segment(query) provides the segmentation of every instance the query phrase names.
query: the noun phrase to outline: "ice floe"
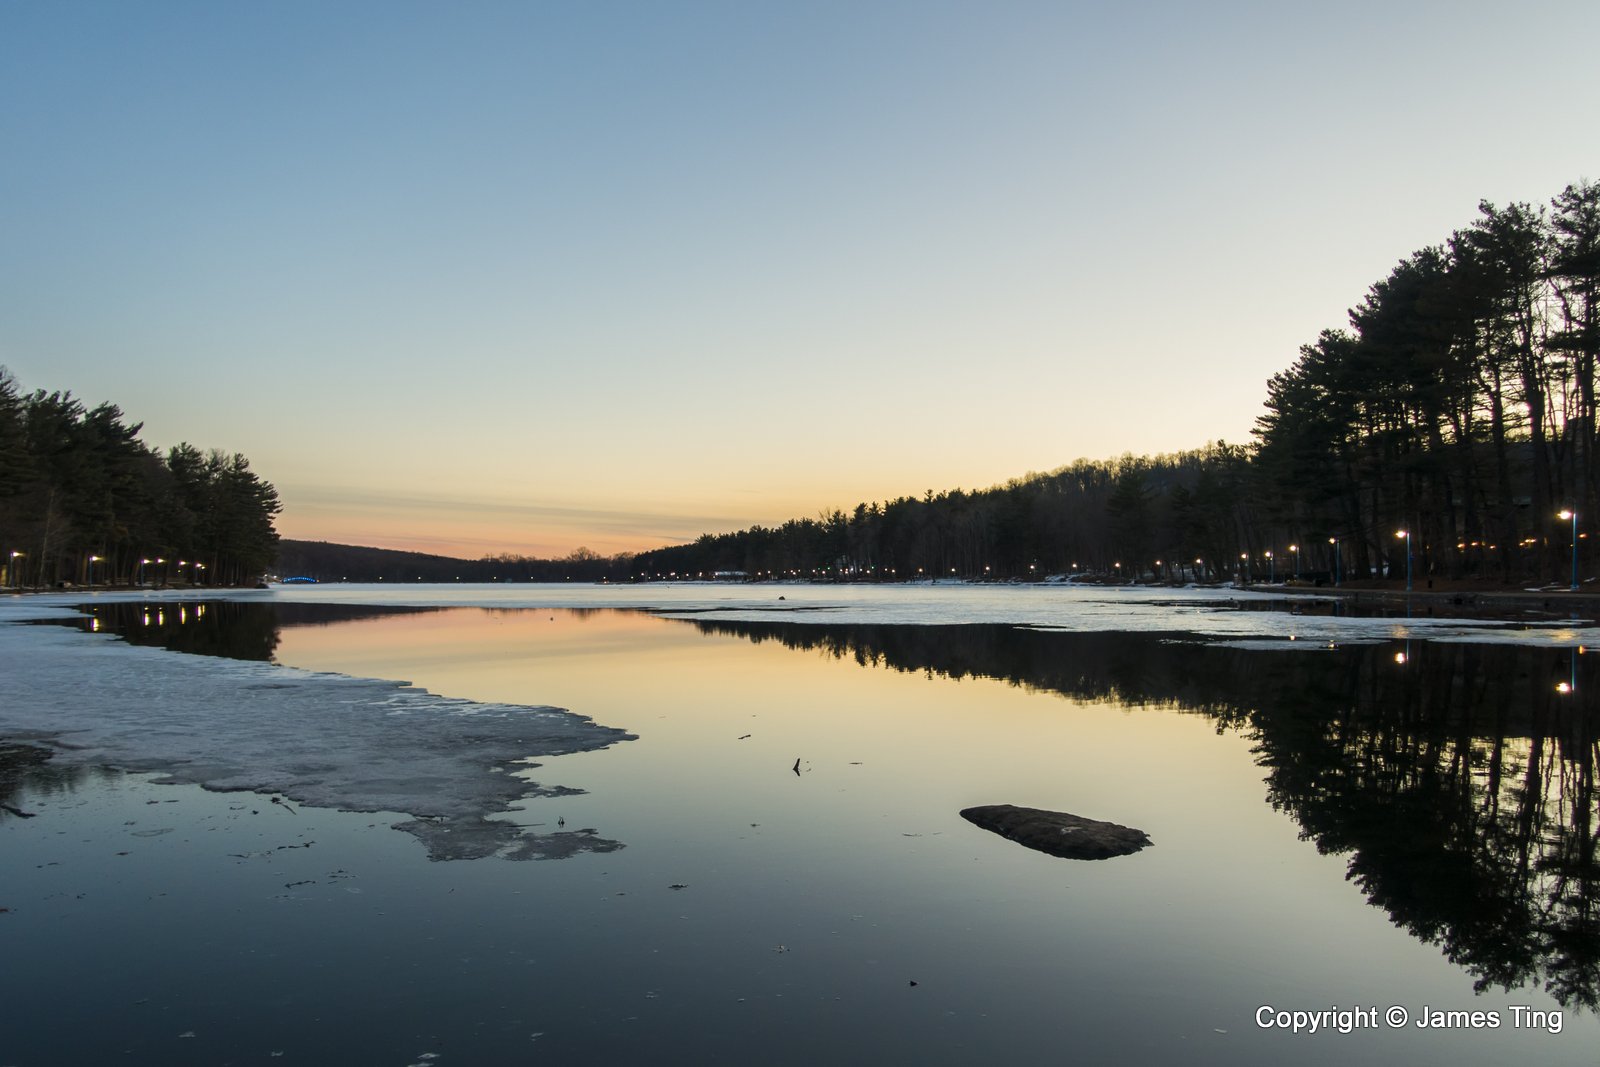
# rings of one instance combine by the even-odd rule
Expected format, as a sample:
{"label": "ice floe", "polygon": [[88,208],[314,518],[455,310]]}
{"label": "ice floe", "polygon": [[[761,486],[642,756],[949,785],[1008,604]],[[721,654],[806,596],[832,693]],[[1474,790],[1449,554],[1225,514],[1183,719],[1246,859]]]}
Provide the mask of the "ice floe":
{"label": "ice floe", "polygon": [[112,766],[216,790],[278,793],[299,804],[353,811],[399,813],[412,817],[397,825],[420,838],[436,860],[500,854],[513,858],[555,857],[619,847],[590,830],[540,835],[493,816],[528,798],[574,792],[540,785],[517,772],[531,758],[602,748],[634,736],[559,708],[473,702],[442,696],[398,682],[300,670],[277,665],[200,657],[134,645],[65,627],[22,625],[25,621],[73,614],[53,595],[0,602],[0,737],[49,743],[59,764]]}

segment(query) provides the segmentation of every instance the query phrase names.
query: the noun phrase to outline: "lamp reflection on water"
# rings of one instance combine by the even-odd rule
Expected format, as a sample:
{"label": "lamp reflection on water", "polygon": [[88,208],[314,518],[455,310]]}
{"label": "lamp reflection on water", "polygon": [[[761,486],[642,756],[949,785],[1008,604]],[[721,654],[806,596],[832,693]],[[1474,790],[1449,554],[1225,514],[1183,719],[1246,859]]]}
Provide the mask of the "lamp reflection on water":
{"label": "lamp reflection on water", "polygon": [[1577,689],[1577,657],[1585,653],[1585,647],[1580,645],[1573,649],[1569,655],[1569,677],[1556,683],[1555,689],[1558,694],[1565,696],[1575,693]]}

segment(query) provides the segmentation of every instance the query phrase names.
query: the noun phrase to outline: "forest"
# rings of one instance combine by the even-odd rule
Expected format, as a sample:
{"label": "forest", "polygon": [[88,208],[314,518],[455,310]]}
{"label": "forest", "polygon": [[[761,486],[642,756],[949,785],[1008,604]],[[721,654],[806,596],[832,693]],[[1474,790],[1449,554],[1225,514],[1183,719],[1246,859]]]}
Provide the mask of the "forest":
{"label": "forest", "polygon": [[275,568],[283,579],[308,579],[315,582],[420,582],[424,583],[581,582],[628,580],[630,556],[605,557],[582,546],[562,559],[546,559],[509,553],[473,559],[316,541],[281,539]]}
{"label": "forest", "polygon": [[938,577],[1011,579],[1078,574],[1117,579],[1201,580],[1303,578],[1322,581],[1393,577],[1411,568],[1419,578],[1562,581],[1593,571],[1592,519],[1600,512],[1600,448],[1596,420],[1596,376],[1600,337],[1600,184],[1580,180],[1543,205],[1480,203],[1476,217],[1442,241],[1406,256],[1350,310],[1346,327],[1325,330],[1267,383],[1265,406],[1247,445],[1218,442],[1181,454],[1081,462],[983,490],[927,493],[699,539],[635,556],[632,571],[639,578],[706,575],[901,580]]}
{"label": "forest", "polygon": [[89,409],[68,392],[23,392],[12,374],[0,366],[0,575],[6,588],[48,588],[70,584],[240,585],[256,581],[274,558],[278,541],[273,520],[281,508],[274,487],[253,473],[245,456],[179,444],[162,455],[138,439],[142,424],[127,422],[120,408],[107,402]]}

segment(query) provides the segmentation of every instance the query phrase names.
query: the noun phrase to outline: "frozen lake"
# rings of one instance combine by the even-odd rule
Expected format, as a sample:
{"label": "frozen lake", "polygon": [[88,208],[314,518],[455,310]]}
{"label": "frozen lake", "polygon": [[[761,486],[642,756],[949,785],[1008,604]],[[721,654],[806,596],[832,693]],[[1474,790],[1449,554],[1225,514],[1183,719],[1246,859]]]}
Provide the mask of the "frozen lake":
{"label": "frozen lake", "polygon": [[[30,598],[5,603],[0,637],[0,739],[52,733],[66,749],[46,769],[11,773],[1,824],[2,1063],[970,1062],[1331,1063],[1591,1063],[1600,1033],[1600,871],[1595,777],[1600,664],[1581,644],[1597,635],[1581,620],[1472,621],[1286,612],[1241,593],[1022,587],[305,587],[214,599]],[[1155,843],[1138,854],[1090,864],[1037,854],[962,821],[961,808],[998,802],[1048,808],[1140,827]],[[1259,1021],[1324,1009],[1377,1009],[1377,1025],[1299,1036]],[[15,621],[92,600],[91,632]],[[1478,1027],[1418,1028],[1429,1010],[1483,1014]],[[520,778],[492,772],[501,758],[532,757]],[[140,773],[95,771],[104,759]]]}

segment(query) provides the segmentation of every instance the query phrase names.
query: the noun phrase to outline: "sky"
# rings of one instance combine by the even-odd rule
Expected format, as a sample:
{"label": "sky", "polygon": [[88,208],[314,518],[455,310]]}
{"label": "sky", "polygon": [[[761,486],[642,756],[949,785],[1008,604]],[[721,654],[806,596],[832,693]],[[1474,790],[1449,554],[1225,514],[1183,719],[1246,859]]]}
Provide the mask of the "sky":
{"label": "sky", "polygon": [[282,535],[463,555],[631,551],[925,491],[984,487],[1075,461],[1247,441],[1268,381],[1404,257],[1471,223],[1480,200],[1546,202],[1572,181],[1600,178],[1599,4],[1586,2],[1296,3],[771,2],[141,3],[0,0],[0,360],[22,384],[118,404],[159,449],[181,442],[243,454],[280,491]]}

